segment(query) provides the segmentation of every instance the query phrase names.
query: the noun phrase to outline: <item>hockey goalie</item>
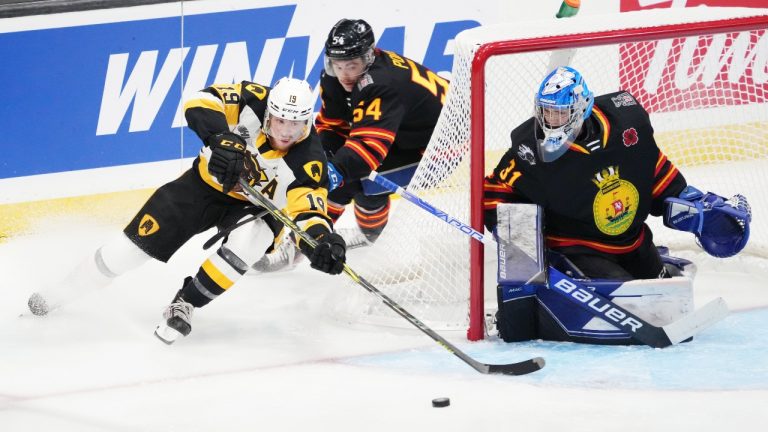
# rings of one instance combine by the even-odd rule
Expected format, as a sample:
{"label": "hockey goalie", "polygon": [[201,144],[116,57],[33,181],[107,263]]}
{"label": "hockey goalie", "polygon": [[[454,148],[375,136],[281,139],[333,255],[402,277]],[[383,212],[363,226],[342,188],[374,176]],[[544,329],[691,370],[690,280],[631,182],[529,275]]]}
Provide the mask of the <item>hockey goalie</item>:
{"label": "hockey goalie", "polygon": [[[499,237],[498,311],[496,324],[504,341],[539,339],[607,344],[638,344],[630,326],[609,322],[611,301],[654,326],[663,326],[691,313],[693,266],[689,261],[669,257],[666,250],[655,246],[651,229],[644,223],[649,216],[661,216],[668,228],[692,233],[703,250],[715,257],[729,257],[744,249],[748,240],[752,209],[741,194],[727,198],[689,186],[680,171],[657,146],[648,114],[632,94],[622,91],[595,97],[578,71],[569,67],[558,67],[544,78],[535,97],[534,116],[511,131],[511,146],[484,184],[485,225]],[[581,295],[589,307],[575,308],[572,299],[553,288],[582,285]],[[512,204],[513,210],[503,203],[531,203],[535,215],[519,220],[514,217],[525,204]],[[609,303],[588,300],[592,294],[608,299]],[[518,237],[520,233],[537,234],[523,241]]]}

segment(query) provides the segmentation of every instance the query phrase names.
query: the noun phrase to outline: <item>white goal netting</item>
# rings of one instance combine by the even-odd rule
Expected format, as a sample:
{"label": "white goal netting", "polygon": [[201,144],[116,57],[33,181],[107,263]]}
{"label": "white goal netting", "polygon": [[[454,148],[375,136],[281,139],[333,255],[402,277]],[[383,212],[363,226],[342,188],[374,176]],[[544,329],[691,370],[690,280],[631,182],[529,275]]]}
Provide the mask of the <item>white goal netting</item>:
{"label": "white goal netting", "polygon": [[[575,53],[570,64],[581,72],[596,95],[624,89],[634,94],[651,114],[658,144],[694,186],[726,196],[741,193],[749,198],[753,211],[752,237],[743,255],[762,258],[768,257],[764,206],[768,199],[768,29],[768,16],[758,19],[757,30],[734,32],[746,21],[732,18],[755,15],[757,10],[698,8],[681,13],[650,11],[613,15],[608,19],[598,16],[573,17],[569,22],[527,23],[477,28],[460,34],[454,43],[455,56],[449,95],[429,147],[408,190],[459,220],[470,221],[470,162],[479,156],[470,151],[471,123],[481,122],[484,132],[484,173],[490,172],[509,145],[509,131],[532,115],[535,90],[547,71],[554,47],[565,48],[574,43]],[[470,262],[468,237],[402,199],[393,210],[389,224],[375,246],[353,257],[352,267],[381,290],[434,329],[468,329],[470,267],[485,271],[485,304],[489,309],[495,306],[495,251],[486,251],[486,261]],[[389,325],[408,325],[363,289],[349,290],[329,302],[334,314],[346,320]],[[662,228],[660,220],[652,222],[656,243],[670,246],[674,251],[697,248],[691,235]],[[492,52],[485,64],[483,81],[472,74],[472,61],[479,47]],[[523,45],[539,47],[537,51],[505,54],[507,41],[526,40]],[[472,81],[484,86],[484,103],[478,117],[471,92]],[[662,37],[648,40],[646,35],[664,25],[676,25],[674,33],[656,32]],[[718,34],[710,34],[714,25],[725,27]],[[617,38],[604,45],[607,35]],[[556,45],[546,45],[559,35]]]}

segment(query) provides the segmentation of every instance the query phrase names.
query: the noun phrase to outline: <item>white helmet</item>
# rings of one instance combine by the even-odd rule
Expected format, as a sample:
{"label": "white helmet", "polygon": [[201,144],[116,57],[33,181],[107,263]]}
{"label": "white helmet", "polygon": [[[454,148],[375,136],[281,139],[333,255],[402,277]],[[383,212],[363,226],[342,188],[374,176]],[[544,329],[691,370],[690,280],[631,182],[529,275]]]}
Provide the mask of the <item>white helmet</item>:
{"label": "white helmet", "polygon": [[271,118],[276,117],[290,121],[302,121],[302,126],[301,132],[296,134],[295,142],[303,141],[310,133],[312,116],[314,105],[314,100],[312,88],[306,81],[293,78],[281,78],[274,86],[269,94],[267,102],[267,109],[263,129],[264,133],[274,137],[270,129]]}

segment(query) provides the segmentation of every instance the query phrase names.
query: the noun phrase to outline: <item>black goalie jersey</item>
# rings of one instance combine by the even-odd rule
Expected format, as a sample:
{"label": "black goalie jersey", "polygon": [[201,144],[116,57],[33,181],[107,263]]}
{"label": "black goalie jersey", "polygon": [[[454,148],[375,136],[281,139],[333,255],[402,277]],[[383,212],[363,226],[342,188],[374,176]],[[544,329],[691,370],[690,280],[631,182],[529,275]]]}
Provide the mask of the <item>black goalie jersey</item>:
{"label": "black goalie jersey", "polygon": [[545,234],[548,247],[584,246],[606,253],[619,254],[633,251],[641,244],[648,231],[644,222],[649,215],[661,216],[664,198],[678,195],[686,186],[685,178],[657,147],[648,114],[628,92],[620,92],[596,97],[592,115],[585,121],[580,135],[565,154],[553,162],[543,163],[538,158],[534,134],[536,123],[532,117],[511,132],[512,144],[490,176],[485,178],[484,201],[486,226],[496,226],[496,205],[505,202],[532,202],[543,207],[545,214]]}
{"label": "black goalie jersey", "polygon": [[357,179],[365,177],[373,170],[384,171],[418,162],[429,141],[443,105],[449,85],[448,81],[416,62],[393,52],[376,49],[374,62],[350,93],[345,91],[337,79],[323,72],[321,76],[322,107],[315,124],[326,151],[334,156],[333,161],[342,172],[344,178]]}

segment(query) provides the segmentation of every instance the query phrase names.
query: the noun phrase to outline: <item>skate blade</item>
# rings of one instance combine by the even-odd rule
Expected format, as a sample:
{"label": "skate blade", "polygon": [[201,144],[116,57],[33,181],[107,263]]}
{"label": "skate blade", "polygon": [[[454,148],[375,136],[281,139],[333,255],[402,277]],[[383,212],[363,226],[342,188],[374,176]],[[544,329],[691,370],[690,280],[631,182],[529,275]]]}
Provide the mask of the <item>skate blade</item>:
{"label": "skate blade", "polygon": [[154,334],[159,340],[168,345],[173,344],[179,337],[184,336],[180,332],[166,325],[158,325],[154,333]]}

